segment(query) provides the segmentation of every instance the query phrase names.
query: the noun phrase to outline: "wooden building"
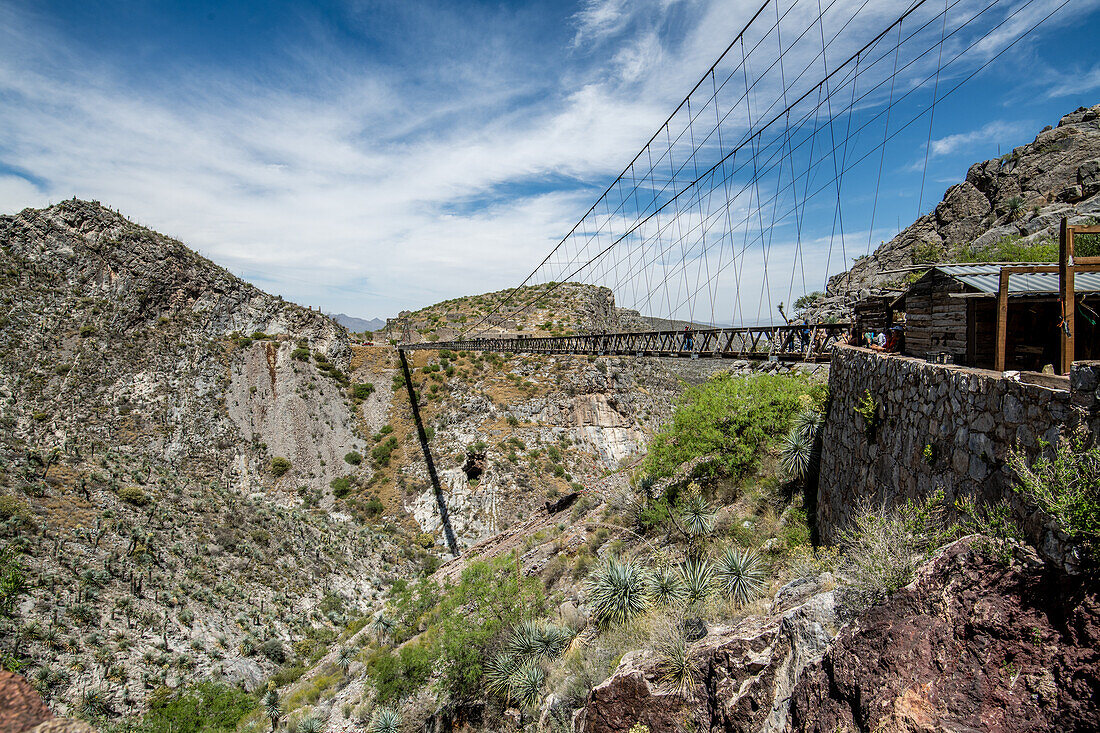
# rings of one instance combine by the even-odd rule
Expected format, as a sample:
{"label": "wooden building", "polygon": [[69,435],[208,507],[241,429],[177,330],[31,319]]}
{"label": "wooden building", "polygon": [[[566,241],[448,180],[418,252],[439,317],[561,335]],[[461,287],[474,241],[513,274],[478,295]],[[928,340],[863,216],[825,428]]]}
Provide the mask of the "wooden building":
{"label": "wooden building", "polygon": [[[894,309],[906,312],[904,354],[930,359],[947,352],[955,363],[981,368],[994,369],[997,331],[997,299],[1002,265],[943,265],[932,267],[892,304]],[[1009,282],[1005,355],[1005,369],[1040,371],[1046,365],[1059,365],[1062,314],[1058,273],[1013,274]],[[1075,278],[1076,308],[1074,350],[1076,360],[1100,358],[1100,273],[1081,273]]]}

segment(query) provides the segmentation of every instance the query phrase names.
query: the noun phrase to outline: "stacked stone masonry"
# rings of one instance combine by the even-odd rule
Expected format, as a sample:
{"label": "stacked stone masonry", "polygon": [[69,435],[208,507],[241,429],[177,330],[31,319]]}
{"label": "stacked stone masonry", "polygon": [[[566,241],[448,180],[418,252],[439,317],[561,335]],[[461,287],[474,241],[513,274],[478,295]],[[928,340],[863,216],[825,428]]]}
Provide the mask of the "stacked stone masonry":
{"label": "stacked stone masonry", "polygon": [[[831,403],[824,427],[817,509],[818,528],[823,542],[834,542],[864,502],[893,506],[909,498],[922,499],[942,487],[949,502],[965,496],[989,502],[1007,498],[1029,535],[1056,555],[1057,538],[1022,504],[1012,487],[1012,478],[1004,460],[1007,451],[1018,445],[1031,455],[1040,450],[1040,441],[1053,442],[1067,432],[1085,429],[1097,436],[1100,425],[1100,406],[1096,394],[1100,362],[1077,362],[1069,380],[1033,377],[1052,386],[1029,383],[1028,377],[933,363],[922,360],[844,346],[835,348],[830,371]],[[868,390],[874,401],[877,425],[872,430],[858,408]]]}

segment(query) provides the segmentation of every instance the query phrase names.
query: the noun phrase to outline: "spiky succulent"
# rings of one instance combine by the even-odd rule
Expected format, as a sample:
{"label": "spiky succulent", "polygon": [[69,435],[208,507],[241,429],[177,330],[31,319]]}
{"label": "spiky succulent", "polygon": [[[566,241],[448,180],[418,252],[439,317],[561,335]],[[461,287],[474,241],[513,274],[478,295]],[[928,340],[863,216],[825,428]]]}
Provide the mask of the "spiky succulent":
{"label": "spiky succulent", "polygon": [[324,726],[323,721],[318,717],[313,715],[309,715],[300,719],[296,727],[296,733],[321,733]]}
{"label": "spiky succulent", "polygon": [[723,594],[739,605],[743,605],[757,598],[763,590],[766,574],[760,556],[752,549],[729,546],[718,560],[716,571],[717,580]]}
{"label": "spiky succulent", "polygon": [[712,594],[714,580],[712,567],[709,561],[704,558],[689,558],[679,567],[679,574],[684,586],[687,601],[693,603],[705,601]]}
{"label": "spiky succulent", "polygon": [[370,733],[398,733],[402,720],[400,714],[392,708],[382,706],[375,711],[368,729]]}
{"label": "spiky succulent", "polygon": [[347,645],[339,649],[336,656],[336,665],[346,674],[354,659],[355,654],[355,650]]}
{"label": "spiky succulent", "polygon": [[704,497],[696,490],[689,495],[681,506],[681,519],[684,530],[692,539],[705,536],[711,532],[715,521],[716,511]]}
{"label": "spiky succulent", "polygon": [[529,660],[517,668],[513,674],[513,678],[510,687],[512,697],[525,706],[533,706],[537,704],[541,696],[541,691],[546,679],[545,669],[533,660]]}
{"label": "spiky succulent", "polygon": [[513,676],[520,665],[520,661],[512,654],[505,650],[489,658],[484,665],[483,678],[487,689],[490,693],[505,696],[510,694]]}
{"label": "spiky succulent", "polygon": [[658,643],[655,649],[658,661],[658,669],[661,675],[661,682],[668,686],[675,693],[685,695],[695,686],[695,665],[691,658],[688,643],[681,634],[673,634]]}
{"label": "spiky succulent", "polygon": [[804,479],[812,462],[814,450],[814,439],[795,429],[794,429],[783,437],[780,448],[781,463],[785,473],[792,478],[799,480]]}
{"label": "spiky succulent", "polygon": [[107,701],[102,692],[96,689],[85,690],[80,699],[79,706],[80,711],[83,716],[92,718],[105,715],[108,711],[108,706]]}
{"label": "spiky succulent", "polygon": [[687,589],[681,576],[671,568],[657,568],[651,576],[651,593],[655,604],[662,605],[670,605],[674,606],[682,604],[687,599]]}
{"label": "spiky succulent", "polygon": [[801,434],[812,440],[821,426],[823,419],[822,413],[814,409],[804,409],[795,416],[793,430]]}
{"label": "spiky succulent", "polygon": [[647,610],[651,603],[647,573],[643,568],[631,561],[622,561],[614,557],[610,557],[589,574],[587,585],[589,601],[599,622],[605,624],[616,624],[626,622]]}
{"label": "spiky succulent", "polygon": [[265,716],[271,720],[273,729],[282,717],[283,713],[282,705],[278,693],[272,686],[265,694],[262,700]]}

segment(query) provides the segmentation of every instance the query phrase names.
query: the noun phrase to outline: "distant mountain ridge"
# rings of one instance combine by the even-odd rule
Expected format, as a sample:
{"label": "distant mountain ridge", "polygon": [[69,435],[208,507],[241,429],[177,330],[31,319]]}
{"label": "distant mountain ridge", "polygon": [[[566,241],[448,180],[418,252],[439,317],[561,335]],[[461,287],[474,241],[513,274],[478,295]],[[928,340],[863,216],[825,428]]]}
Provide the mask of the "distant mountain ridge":
{"label": "distant mountain ridge", "polygon": [[347,315],[342,313],[326,314],[335,321],[349,330],[349,331],[359,333],[367,331],[375,331],[385,327],[387,321],[378,318],[364,319]]}

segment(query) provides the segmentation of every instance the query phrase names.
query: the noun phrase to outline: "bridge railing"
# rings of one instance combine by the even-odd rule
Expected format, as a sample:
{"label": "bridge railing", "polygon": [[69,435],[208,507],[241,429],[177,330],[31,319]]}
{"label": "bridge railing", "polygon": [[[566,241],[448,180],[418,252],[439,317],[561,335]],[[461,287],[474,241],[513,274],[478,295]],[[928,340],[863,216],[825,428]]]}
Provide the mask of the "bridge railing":
{"label": "bridge railing", "polygon": [[851,326],[846,323],[821,323],[804,325],[698,329],[689,332],[672,330],[580,334],[567,336],[533,337],[518,336],[401,344],[398,348],[404,350],[440,349],[541,354],[626,355],[633,356],[677,356],[698,358],[772,359],[786,361],[828,361],[833,346],[846,340]]}

